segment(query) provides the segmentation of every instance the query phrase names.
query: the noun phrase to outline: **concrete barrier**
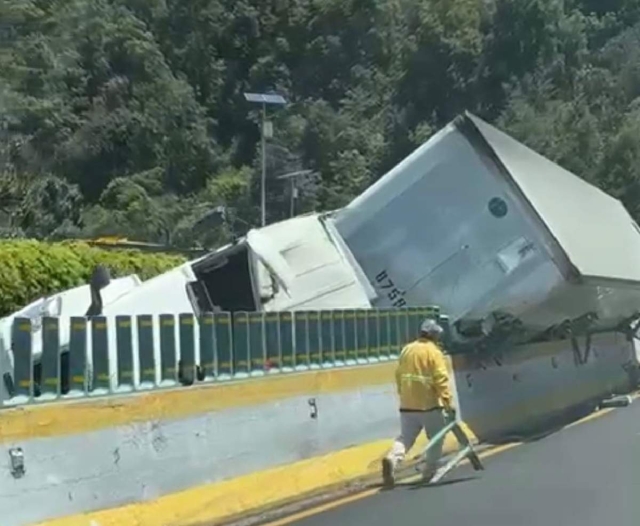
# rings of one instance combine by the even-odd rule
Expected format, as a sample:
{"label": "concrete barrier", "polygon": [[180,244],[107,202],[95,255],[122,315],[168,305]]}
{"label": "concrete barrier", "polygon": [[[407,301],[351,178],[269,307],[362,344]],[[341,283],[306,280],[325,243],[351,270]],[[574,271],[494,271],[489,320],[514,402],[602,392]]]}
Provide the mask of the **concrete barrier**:
{"label": "concrete barrier", "polygon": [[[46,526],[184,526],[209,523],[340,486],[377,473],[380,460],[398,429],[395,387],[392,380],[395,364],[391,362],[314,370],[198,386],[52,404],[31,404],[0,412],[0,490],[2,526],[23,526],[36,523]],[[479,438],[489,440],[526,428],[530,424],[614,392],[623,392],[629,384],[625,366],[635,356],[632,344],[620,333],[594,335],[588,354],[581,341],[578,354],[569,340],[516,348],[503,356],[478,358],[453,356],[454,388],[462,418]],[[22,451],[25,473],[21,475],[10,460],[17,447]],[[451,438],[445,448],[450,452],[457,446]]]}
{"label": "concrete barrier", "polygon": [[[380,460],[398,429],[392,362],[388,363],[269,377],[187,389],[168,390],[99,400],[25,406],[3,411],[0,418],[0,455],[7,460],[13,448],[21,448],[24,456],[25,475],[15,477],[7,464],[0,472],[0,506],[3,526],[21,526],[41,521],[48,524],[97,526],[139,524],[193,524],[241,513],[378,472]],[[127,505],[89,515],[85,512]],[[453,438],[446,445],[450,452],[456,447]]]}

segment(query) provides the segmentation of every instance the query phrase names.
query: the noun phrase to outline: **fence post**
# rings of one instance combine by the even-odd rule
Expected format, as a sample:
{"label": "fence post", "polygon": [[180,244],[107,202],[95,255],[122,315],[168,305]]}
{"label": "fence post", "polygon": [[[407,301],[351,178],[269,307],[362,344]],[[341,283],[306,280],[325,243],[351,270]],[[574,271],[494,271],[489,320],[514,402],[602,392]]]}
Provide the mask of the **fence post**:
{"label": "fence post", "polygon": [[309,363],[311,369],[320,369],[322,362],[322,349],[320,339],[320,316],[318,311],[309,311],[307,317],[307,335],[308,333],[307,343],[309,351]]}
{"label": "fence post", "polygon": [[61,357],[59,341],[59,322],[57,318],[47,316],[42,318],[42,334],[41,377],[41,400],[48,400],[57,398],[60,394],[60,378],[61,374],[60,361]]}
{"label": "fence post", "polygon": [[189,313],[182,313],[178,315],[179,325],[180,359],[178,370],[179,382],[184,385],[191,385],[196,381],[195,364],[195,336],[194,332],[195,326],[195,319],[193,314]]}
{"label": "fence post", "polygon": [[159,316],[160,328],[159,332],[160,336],[161,379],[161,385],[171,386],[177,384],[177,366],[175,324],[175,318],[173,314],[162,314]]}
{"label": "fence post", "polygon": [[102,316],[91,317],[92,358],[92,364],[93,374],[91,395],[100,395],[108,393],[111,389],[109,356],[107,322],[106,318]]}
{"label": "fence post", "polygon": [[332,326],[335,361],[335,365],[340,367],[345,365],[347,359],[345,339],[345,314],[343,310],[336,310],[331,313],[332,319]]}
{"label": "fence post", "polygon": [[140,377],[140,388],[148,389],[155,386],[157,381],[154,345],[153,316],[149,315],[137,315],[137,331]]}
{"label": "fence post", "polygon": [[281,349],[282,365],[282,372],[288,372],[293,371],[295,367],[294,344],[294,333],[293,314],[290,312],[278,312],[279,326],[279,337]]}
{"label": "fence post", "polygon": [[356,311],[351,309],[344,311],[344,337],[346,357],[345,361],[346,365],[355,365],[357,358],[357,348],[356,325]]}
{"label": "fence post", "polygon": [[69,396],[83,396],[88,390],[89,382],[89,378],[87,362],[87,319],[83,317],[71,317],[70,321],[69,356],[70,380]]}
{"label": "fence post", "polygon": [[297,311],[293,312],[294,324],[295,360],[295,370],[304,370],[309,368],[308,330],[307,325],[308,319],[308,315],[306,311]]}
{"label": "fence post", "polygon": [[215,360],[216,356],[215,347],[216,347],[215,338],[215,332],[214,317],[212,313],[205,313],[200,316],[199,324],[200,326],[200,366],[202,370],[202,375],[205,381],[210,380],[216,377],[217,365]]}
{"label": "fence post", "polygon": [[136,382],[134,377],[133,358],[133,344],[132,337],[131,316],[119,315],[115,317],[116,329],[117,377],[117,390],[123,392],[132,391],[135,387]]}
{"label": "fence post", "polygon": [[332,311],[320,311],[320,334],[322,358],[322,367],[331,367],[335,366],[336,360],[336,351],[334,341],[333,322]]}
{"label": "fence post", "polygon": [[409,323],[410,321],[409,316],[409,312],[408,308],[399,309],[398,324],[399,340],[401,344],[400,347],[401,348],[409,342],[411,338],[410,333]]}
{"label": "fence post", "polygon": [[397,358],[399,355],[403,345],[401,342],[400,331],[400,325],[401,311],[398,309],[389,310],[389,355],[391,359]]}
{"label": "fence post", "polygon": [[263,320],[263,312],[250,312],[247,319],[249,340],[249,371],[252,376],[261,376],[265,374],[266,362],[265,344]]}
{"label": "fence post", "polygon": [[380,330],[379,326],[380,322],[380,313],[377,308],[373,308],[367,311],[367,332],[368,358],[369,362],[379,362],[381,358],[380,356],[381,352],[380,345]]}
{"label": "fence post", "polygon": [[231,314],[227,312],[222,312],[218,313],[214,313],[215,343],[216,356],[217,356],[216,362],[218,366],[218,379],[223,380],[230,379],[234,373],[233,367],[234,359],[232,324]]}
{"label": "fence post", "polygon": [[244,377],[248,376],[250,359],[249,354],[249,340],[248,313],[240,311],[232,313],[233,339],[233,368],[235,377]]}
{"label": "fence post", "polygon": [[356,359],[357,363],[362,364],[368,363],[368,346],[367,323],[367,311],[363,309],[358,309],[356,312],[356,342],[357,346]]}
{"label": "fence post", "polygon": [[11,402],[14,403],[20,403],[31,401],[34,395],[33,374],[32,327],[30,318],[15,318],[13,323],[12,336],[12,346],[14,361],[14,381],[15,395]]}
{"label": "fence post", "polygon": [[227,312],[214,313],[215,347],[217,368],[217,378],[220,380],[226,380],[231,378],[234,373],[233,366],[234,361],[233,356],[233,339],[231,314]]}
{"label": "fence post", "polygon": [[390,325],[391,321],[391,311],[388,309],[380,309],[378,312],[378,342],[380,346],[380,360],[385,362],[389,360],[391,351],[391,329]]}
{"label": "fence post", "polygon": [[265,336],[266,368],[269,373],[281,372],[283,366],[282,355],[282,350],[280,340],[280,326],[278,313],[270,312],[265,312],[263,315],[263,320]]}
{"label": "fence post", "polygon": [[414,339],[418,335],[421,322],[422,322],[425,309],[421,307],[407,307],[408,319],[408,336],[407,341]]}

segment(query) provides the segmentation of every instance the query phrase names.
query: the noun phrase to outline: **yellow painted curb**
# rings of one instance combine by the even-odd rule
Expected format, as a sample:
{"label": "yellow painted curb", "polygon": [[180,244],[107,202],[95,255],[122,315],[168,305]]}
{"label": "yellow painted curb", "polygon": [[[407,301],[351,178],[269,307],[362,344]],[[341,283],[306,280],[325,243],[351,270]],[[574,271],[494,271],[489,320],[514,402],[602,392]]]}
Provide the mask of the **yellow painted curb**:
{"label": "yellow painted curb", "polygon": [[[131,504],[123,507],[88,513],[41,522],[36,526],[191,526],[210,523],[251,511],[264,508],[329,487],[333,487],[380,471],[380,461],[390,446],[392,440],[385,440],[343,450],[292,464],[255,473],[227,481],[201,486],[165,496],[152,501]],[[449,453],[458,449],[454,436],[448,436],[445,442],[445,452]],[[427,445],[423,436],[416,444],[414,451]]]}

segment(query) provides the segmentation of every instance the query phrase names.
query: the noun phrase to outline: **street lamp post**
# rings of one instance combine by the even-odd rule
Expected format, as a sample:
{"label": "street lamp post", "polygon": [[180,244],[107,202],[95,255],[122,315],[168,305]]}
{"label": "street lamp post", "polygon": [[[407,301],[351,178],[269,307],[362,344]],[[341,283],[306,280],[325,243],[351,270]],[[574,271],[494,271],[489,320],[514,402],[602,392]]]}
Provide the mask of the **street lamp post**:
{"label": "street lamp post", "polygon": [[[244,96],[247,101],[253,103],[259,103],[262,105],[261,124],[261,225],[266,226],[266,128],[267,124],[266,117],[266,104],[286,105],[286,100],[280,95],[274,94],[244,93]],[[272,133],[272,129],[269,125],[269,132]]]}

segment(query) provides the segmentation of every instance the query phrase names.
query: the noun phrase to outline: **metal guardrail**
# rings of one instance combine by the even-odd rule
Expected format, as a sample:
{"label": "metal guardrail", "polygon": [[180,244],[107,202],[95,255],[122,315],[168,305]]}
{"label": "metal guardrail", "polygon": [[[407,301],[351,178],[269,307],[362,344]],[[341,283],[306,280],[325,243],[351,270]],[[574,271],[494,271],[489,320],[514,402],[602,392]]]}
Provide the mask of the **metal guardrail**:
{"label": "metal guardrail", "polygon": [[[13,382],[10,404],[27,403],[33,400],[54,400],[59,398],[109,394],[115,392],[227,380],[314,369],[373,363],[395,359],[404,344],[415,337],[424,318],[433,317],[446,321],[437,307],[385,309],[277,312],[243,312],[206,314],[197,318],[192,313],[104,317],[74,317],[63,321],[52,316],[42,319],[42,352],[37,363],[34,359],[32,321],[27,318],[16,318],[12,332],[12,348],[14,360]],[[68,344],[61,345],[61,324],[69,321]]]}

